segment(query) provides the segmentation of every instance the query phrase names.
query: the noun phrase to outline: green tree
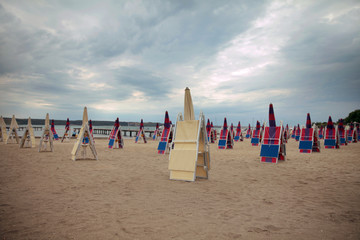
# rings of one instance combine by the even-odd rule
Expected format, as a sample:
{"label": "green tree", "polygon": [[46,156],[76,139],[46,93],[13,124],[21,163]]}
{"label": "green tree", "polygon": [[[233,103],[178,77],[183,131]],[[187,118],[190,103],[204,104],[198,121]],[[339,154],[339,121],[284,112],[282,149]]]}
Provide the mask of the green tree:
{"label": "green tree", "polygon": [[349,123],[354,122],[358,122],[359,124],[360,120],[360,109],[354,111],[350,113],[349,112],[348,118],[347,116],[344,120],[346,124]]}

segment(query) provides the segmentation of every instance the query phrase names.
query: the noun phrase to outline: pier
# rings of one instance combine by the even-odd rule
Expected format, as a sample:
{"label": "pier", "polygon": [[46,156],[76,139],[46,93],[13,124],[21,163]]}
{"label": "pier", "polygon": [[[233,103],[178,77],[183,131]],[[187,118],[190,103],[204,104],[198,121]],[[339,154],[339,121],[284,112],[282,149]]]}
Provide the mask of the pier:
{"label": "pier", "polygon": [[[19,131],[25,131],[26,130],[26,126],[23,126],[16,129]],[[42,131],[42,127],[35,127],[33,126],[34,131]],[[11,127],[6,127],[7,130],[11,129],[9,128]]]}
{"label": "pier", "polygon": [[[129,129],[120,128],[123,134],[123,136],[127,136],[134,137],[138,134],[139,130]],[[110,135],[112,129],[105,129],[93,128],[93,134],[106,135]],[[152,134],[155,132],[152,130],[144,130],[145,134],[149,135],[148,136],[148,137],[152,137]],[[74,128],[75,131],[79,132],[80,128]],[[134,135],[132,134],[135,133]],[[127,135],[128,134],[130,135]]]}

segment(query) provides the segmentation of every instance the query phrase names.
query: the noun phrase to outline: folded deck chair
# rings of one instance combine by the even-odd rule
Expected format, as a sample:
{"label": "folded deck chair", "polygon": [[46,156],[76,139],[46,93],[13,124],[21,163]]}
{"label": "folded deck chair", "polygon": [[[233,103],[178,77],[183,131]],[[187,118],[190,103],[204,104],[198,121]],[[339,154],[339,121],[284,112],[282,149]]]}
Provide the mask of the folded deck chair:
{"label": "folded deck chair", "polygon": [[357,123],[356,126],[356,137],[357,141],[355,142],[360,141],[360,123]]}
{"label": "folded deck chair", "polygon": [[59,140],[59,137],[55,129],[54,120],[55,119],[52,119],[51,126],[51,130],[53,134],[53,136],[55,140]]}
{"label": "folded deck chair", "polygon": [[160,141],[159,142],[157,150],[158,150],[158,154],[163,154],[168,153],[170,149],[171,143],[173,136],[173,131],[172,124],[170,124],[170,120],[169,118],[168,111],[166,111],[165,114],[164,125]]}
{"label": "folded deck chair", "polygon": [[251,127],[249,123],[248,129],[247,127],[246,138],[247,139],[251,138],[251,133],[252,135],[251,131]]}
{"label": "folded deck chair", "polygon": [[258,121],[257,120],[256,127],[253,131],[252,138],[251,137],[251,142],[252,146],[258,146],[261,141],[261,131],[260,122]]}
{"label": "folded deck chair", "polygon": [[295,136],[295,140],[298,141],[300,140],[300,135],[301,129],[299,123],[296,129]]}
{"label": "folded deck chair", "polygon": [[110,134],[108,138],[108,148],[112,149],[114,148],[121,149],[124,147],[124,143],[122,135],[121,128],[119,120],[119,118],[118,117],[115,121],[114,125]]}
{"label": "folded deck chair", "polygon": [[332,121],[332,119],[330,115],[328,121],[325,131],[324,138],[324,145],[326,149],[338,149],[339,147],[339,137],[338,130],[337,126],[335,127]]}
{"label": "folded deck chair", "polygon": [[209,118],[206,125],[206,129],[208,140],[208,142],[211,142],[211,124]]}
{"label": "folded deck chair", "polygon": [[[72,150],[71,154],[74,161],[81,159],[89,159],[98,160],[97,153],[95,147],[95,143],[89,127],[90,121],[88,121],[87,107],[84,107],[82,126],[80,130],[80,132]],[[91,152],[90,157],[87,153],[87,149],[90,148]]]}
{"label": "folded deck chair", "polygon": [[7,133],[6,124],[2,116],[0,116],[0,142],[5,142],[7,139]]}
{"label": "folded deck chair", "polygon": [[354,123],[351,123],[349,129],[348,129],[346,134],[347,138],[347,141],[350,143],[356,143],[358,138],[357,136],[357,132],[355,128],[354,127]]}
{"label": "folded deck chair", "polygon": [[64,140],[67,142],[71,141],[70,140],[70,136],[69,138],[70,132],[70,122],[68,117],[66,123],[65,127],[65,131],[62,137],[61,142],[64,142]]}
{"label": "folded deck chair", "polygon": [[35,139],[34,130],[31,123],[31,119],[29,116],[28,121],[28,123],[24,133],[20,141],[20,148],[34,148],[35,146]]}
{"label": "folded deck chair", "polygon": [[221,130],[218,143],[218,148],[221,149],[232,149],[234,144],[233,142],[232,135],[229,130],[227,125],[227,121],[225,117],[224,120],[224,124],[222,129]]}
{"label": "folded deck chair", "polygon": [[290,135],[289,130],[288,124],[287,124],[284,130],[284,142],[287,143]]}
{"label": "folded deck chair", "polygon": [[306,123],[306,127],[301,129],[299,144],[299,149],[300,153],[307,153],[318,152],[320,151],[318,139],[318,135],[316,130],[316,126],[312,127],[311,124],[311,120],[310,115],[308,112]]}
{"label": "folded deck chair", "polygon": [[239,121],[237,126],[235,135],[234,140],[234,141],[238,142],[236,141],[243,141],[243,137],[242,134],[240,121]]}
{"label": "folded deck chair", "polygon": [[340,141],[340,145],[345,146],[343,145],[347,145],[348,141],[348,140],[345,128],[344,127],[344,120],[342,118],[339,120],[338,127],[339,137]]}
{"label": "folded deck chair", "polygon": [[13,115],[12,118],[10,125],[9,133],[8,133],[5,144],[15,144],[13,143],[19,144],[20,141],[19,138],[17,130],[19,127],[16,121],[15,115]]}
{"label": "folded deck chair", "polygon": [[160,132],[159,129],[159,125],[157,122],[156,127],[154,131],[153,137],[151,138],[155,141],[156,139],[157,141],[160,135],[159,132]]}
{"label": "folded deck chair", "polygon": [[169,161],[170,179],[175,180],[194,181],[198,178],[208,178],[208,172],[210,169],[210,150],[207,135],[204,115],[200,112],[199,120],[186,120],[182,121],[182,116],[178,117],[176,124],[174,143],[174,148],[170,151]]}
{"label": "folded deck chair", "polygon": [[286,153],[286,149],[283,140],[283,130],[282,123],[280,123],[280,126],[276,126],[275,118],[272,103],[269,106],[269,127],[265,127],[262,139],[260,154],[260,161],[263,162],[276,163],[280,160],[285,160]]}
{"label": "folded deck chair", "polygon": [[135,139],[135,143],[140,143],[138,142],[142,139],[144,143],[148,143],[147,142],[144,129],[143,119],[141,119],[139,132],[138,132],[136,137]]}
{"label": "folded deck chair", "polygon": [[[49,115],[47,112],[45,120],[45,124],[43,132],[40,139],[39,147],[38,151],[41,152],[53,151],[53,132],[51,131],[50,124]],[[49,144],[49,149],[48,147]]]}
{"label": "folded deck chair", "polygon": [[319,139],[323,139],[324,137],[324,128],[321,124],[319,131]]}
{"label": "folded deck chair", "polygon": [[294,126],[291,134],[291,138],[294,139],[295,139],[296,135],[296,126]]}

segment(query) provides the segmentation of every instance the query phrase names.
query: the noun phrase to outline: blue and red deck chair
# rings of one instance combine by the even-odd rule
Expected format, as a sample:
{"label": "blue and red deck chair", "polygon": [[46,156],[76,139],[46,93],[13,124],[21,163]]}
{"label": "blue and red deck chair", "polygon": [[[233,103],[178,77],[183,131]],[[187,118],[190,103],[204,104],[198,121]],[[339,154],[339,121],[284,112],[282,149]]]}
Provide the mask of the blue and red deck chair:
{"label": "blue and red deck chair", "polygon": [[246,136],[245,135],[246,139],[252,138],[251,137],[251,133],[252,135],[250,123],[247,129]]}
{"label": "blue and red deck chair", "polygon": [[210,143],[215,143],[217,140],[217,132],[213,125],[213,122],[211,122],[211,130],[212,128],[211,135],[211,139]]}
{"label": "blue and red deck chair", "polygon": [[357,141],[360,141],[360,123],[357,123],[356,125],[356,129]]}
{"label": "blue and red deck chair", "polygon": [[289,129],[288,124],[287,124],[284,131],[284,143],[288,143],[287,142],[289,138],[290,132],[289,134]]}
{"label": "blue and red deck chair", "polygon": [[157,150],[158,150],[158,154],[163,154],[167,153],[170,149],[170,147],[169,147],[171,144],[173,136],[172,129],[172,125],[169,119],[168,111],[165,112],[164,127],[162,133],[161,138],[159,142]]}
{"label": "blue and red deck chair", "polygon": [[93,136],[93,126],[91,118],[89,121],[89,130],[95,144],[95,140]]}
{"label": "blue and red deck chair", "polygon": [[354,123],[350,123],[350,125],[349,129],[348,129],[346,134],[348,142],[351,143],[356,143],[358,138],[356,129],[354,127]]}
{"label": "blue and red deck chair", "polygon": [[279,159],[280,160],[285,160],[286,152],[285,145],[283,139],[283,128],[281,123],[280,126],[276,126],[275,118],[274,113],[273,106],[271,103],[269,106],[269,127],[265,127],[263,135],[260,154],[260,158],[261,162],[277,163]]}
{"label": "blue and red deck chair", "polygon": [[292,131],[291,138],[294,139],[295,139],[296,133],[296,126],[294,126]]}
{"label": "blue and red deck chair", "polygon": [[237,126],[236,133],[234,139],[234,141],[243,141],[243,137],[242,134],[240,121],[239,121]]}
{"label": "blue and red deck chair", "polygon": [[332,121],[332,119],[330,115],[328,121],[325,131],[324,140],[324,145],[326,149],[336,149],[340,148],[339,143],[339,137],[338,130],[337,126],[335,127]]}
{"label": "blue and red deck chair", "polygon": [[68,117],[66,123],[65,127],[65,131],[63,136],[61,140],[61,142],[63,142],[66,138],[68,142],[69,138],[70,130],[70,122]]}
{"label": "blue and red deck chair", "polygon": [[224,124],[222,129],[221,130],[219,139],[218,144],[218,148],[221,149],[232,149],[234,144],[231,133],[230,132],[228,128],[226,118],[224,118]]}
{"label": "blue and red deck chair", "polygon": [[210,121],[209,118],[206,125],[206,129],[208,140],[208,142],[211,142],[211,130],[212,130]]}
{"label": "blue and red deck chair", "polygon": [[160,133],[159,129],[159,125],[157,122],[156,127],[154,131],[154,133],[152,139],[154,140],[158,140],[159,135],[160,137],[159,131]]}
{"label": "blue and red deck chair", "polygon": [[319,131],[319,139],[324,139],[324,128],[321,124]]}
{"label": "blue and red deck chair", "polygon": [[108,148],[112,149],[113,147],[116,148],[122,149],[124,147],[124,143],[123,138],[121,133],[121,129],[119,119],[118,117],[115,121],[114,125],[108,139],[109,143],[108,144]]}
{"label": "blue and red deck chair", "polygon": [[234,126],[233,128],[233,123],[231,123],[230,130],[231,136],[232,134],[232,139],[234,139],[235,135]]}
{"label": "blue and red deck chair", "polygon": [[55,129],[54,123],[54,119],[52,119],[51,126],[51,131],[53,134],[53,136],[55,140],[59,140],[58,134],[57,133]]}
{"label": "blue and red deck chair", "polygon": [[310,115],[308,112],[306,123],[306,127],[301,129],[299,144],[299,149],[300,153],[305,153],[320,152],[320,150],[317,131],[316,132],[316,127],[312,127],[311,124],[311,120]]}
{"label": "blue and red deck chair", "polygon": [[252,138],[251,140],[252,146],[258,146],[261,141],[261,128],[259,120],[258,122],[257,120],[256,127],[253,131]]}
{"label": "blue and red deck chair", "polygon": [[299,123],[296,129],[295,136],[295,140],[298,141],[300,140],[300,135],[301,129]]}
{"label": "blue and red deck chair", "polygon": [[135,143],[138,143],[140,139],[143,139],[143,142],[146,143],[147,143],[147,142],[144,130],[144,126],[143,119],[141,119],[139,132],[138,133],[135,139]]}
{"label": "blue and red deck chair", "polygon": [[348,141],[346,131],[344,127],[344,121],[341,117],[341,119],[339,119],[338,128],[340,143],[340,145],[343,145],[341,146],[347,145]]}

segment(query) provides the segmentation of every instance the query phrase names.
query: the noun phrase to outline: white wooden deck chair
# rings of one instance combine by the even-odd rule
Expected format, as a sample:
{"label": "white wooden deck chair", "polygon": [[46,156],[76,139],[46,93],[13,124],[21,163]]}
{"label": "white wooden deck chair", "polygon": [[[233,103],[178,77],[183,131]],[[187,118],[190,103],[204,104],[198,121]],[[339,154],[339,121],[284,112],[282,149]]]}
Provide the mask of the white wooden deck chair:
{"label": "white wooden deck chair", "polygon": [[17,131],[17,130],[19,127],[16,121],[15,115],[13,115],[10,126],[9,133],[6,140],[6,144],[15,144],[13,143],[19,144],[19,137]]}
{"label": "white wooden deck chair", "polygon": [[[90,131],[88,120],[87,108],[86,107],[84,108],[82,126],[76,142],[71,153],[72,155],[72,160],[77,161],[75,160],[84,159],[91,159],[98,160],[97,153],[96,151],[93,137]],[[87,148],[90,148],[91,152],[91,154],[87,154]]]}
{"label": "white wooden deck chair", "polygon": [[201,112],[198,120],[188,120],[180,121],[181,118],[177,121],[175,130],[174,147],[170,153],[169,161],[170,179],[175,180],[194,181],[198,178],[208,179],[208,172],[210,169],[210,150],[206,131],[205,118],[202,112]]}
{"label": "white wooden deck chair", "polygon": [[[40,140],[39,147],[38,151],[40,152],[53,151],[53,134],[50,128],[49,112],[48,114],[47,112],[45,120],[45,124],[43,132]],[[50,148],[49,150],[48,148],[48,143]]]}
{"label": "white wooden deck chair", "polygon": [[5,142],[7,139],[7,133],[6,124],[2,116],[0,118],[0,142]]}
{"label": "white wooden deck chair", "polygon": [[35,146],[35,137],[33,128],[31,123],[31,119],[29,116],[28,120],[28,124],[22,137],[20,141],[20,145],[18,146],[21,148],[34,148]]}

